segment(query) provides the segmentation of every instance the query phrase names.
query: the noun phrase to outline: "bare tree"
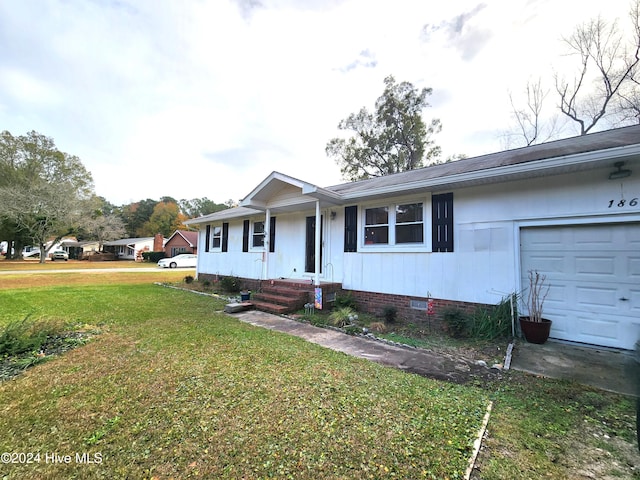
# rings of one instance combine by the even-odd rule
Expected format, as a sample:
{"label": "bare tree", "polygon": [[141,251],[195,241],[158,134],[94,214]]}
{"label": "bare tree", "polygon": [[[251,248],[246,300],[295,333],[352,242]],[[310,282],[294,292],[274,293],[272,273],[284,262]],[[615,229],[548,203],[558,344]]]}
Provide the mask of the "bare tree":
{"label": "bare tree", "polygon": [[525,93],[526,95],[526,105],[522,107],[517,106],[512,94],[509,94],[510,101],[512,108],[512,114],[514,121],[514,126],[508,131],[504,133],[505,147],[509,148],[515,144],[518,146],[527,146],[548,141],[559,135],[561,128],[557,114],[545,118],[543,109],[549,90],[544,89],[541,78],[539,78],[535,81],[529,80],[526,85]]}
{"label": "bare tree", "polygon": [[571,36],[563,39],[571,51],[570,55],[579,57],[579,70],[571,82],[556,74],[555,85],[559,96],[561,112],[578,125],[581,136],[588,133],[602,119],[615,112],[611,112],[612,103],[632,80],[640,61],[640,33],[639,0],[634,0],[629,16],[633,26],[633,37],[627,40],[618,27],[617,21],[609,24],[599,16],[577,27]]}
{"label": "bare tree", "polygon": [[102,251],[102,246],[105,242],[122,238],[126,235],[126,229],[124,223],[120,217],[114,214],[108,214],[104,215],[99,215],[89,218],[84,221],[83,229],[89,237],[97,240],[99,244],[98,250]]}

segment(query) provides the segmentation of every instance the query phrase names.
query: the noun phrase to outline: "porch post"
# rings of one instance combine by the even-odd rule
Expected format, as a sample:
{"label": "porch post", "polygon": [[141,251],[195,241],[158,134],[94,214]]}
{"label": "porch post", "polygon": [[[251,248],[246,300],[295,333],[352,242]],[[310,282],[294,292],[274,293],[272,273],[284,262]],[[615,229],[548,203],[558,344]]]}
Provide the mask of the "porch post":
{"label": "porch post", "polygon": [[315,265],[314,282],[315,286],[320,286],[319,274],[320,276],[321,252],[321,224],[320,201],[316,199],[316,208],[315,231]]}
{"label": "porch post", "polygon": [[269,249],[270,233],[270,210],[268,207],[265,212],[264,235],[264,247],[263,258],[262,267],[263,265],[262,274],[262,280],[268,280],[269,271],[268,267],[269,261],[268,262],[270,247]]}

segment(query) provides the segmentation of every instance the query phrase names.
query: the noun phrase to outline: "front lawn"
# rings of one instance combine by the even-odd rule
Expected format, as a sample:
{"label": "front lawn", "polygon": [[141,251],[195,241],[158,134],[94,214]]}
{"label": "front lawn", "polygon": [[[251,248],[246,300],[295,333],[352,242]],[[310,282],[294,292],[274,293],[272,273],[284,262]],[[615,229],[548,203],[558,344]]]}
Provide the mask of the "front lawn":
{"label": "front lawn", "polygon": [[[71,274],[58,278],[59,287],[36,288],[39,275],[21,280],[31,288],[0,289],[0,325],[26,317],[87,326],[101,333],[85,345],[35,367],[16,379],[0,383],[0,451],[13,452],[15,461],[32,460],[30,464],[0,463],[0,478],[425,478],[460,478],[470,453],[470,447],[489,399],[493,401],[493,410],[472,479],[640,479],[640,463],[635,434],[635,399],[563,381],[557,381],[510,371],[494,382],[458,386],[420,378],[320,348],[296,338],[248,326],[220,313],[220,300],[148,284],[158,276],[157,272],[102,276]],[[465,353],[478,345],[443,340],[420,332],[418,340],[431,349]],[[147,283],[123,285],[121,276],[135,275],[135,283]],[[411,338],[412,328],[397,329],[407,338]]]}
{"label": "front lawn", "polygon": [[0,463],[0,477],[15,478],[411,478],[461,478],[490,396],[479,388],[447,384],[404,373],[313,345],[300,339],[243,324],[221,313],[222,305],[217,299],[150,285],[109,285],[99,286],[33,288],[0,291],[0,325],[30,314],[35,318],[49,318],[97,326],[103,332],[86,345],[26,371],[24,375],[0,384],[0,452],[15,452],[17,462],[28,458],[18,454],[40,454],[28,464]]}

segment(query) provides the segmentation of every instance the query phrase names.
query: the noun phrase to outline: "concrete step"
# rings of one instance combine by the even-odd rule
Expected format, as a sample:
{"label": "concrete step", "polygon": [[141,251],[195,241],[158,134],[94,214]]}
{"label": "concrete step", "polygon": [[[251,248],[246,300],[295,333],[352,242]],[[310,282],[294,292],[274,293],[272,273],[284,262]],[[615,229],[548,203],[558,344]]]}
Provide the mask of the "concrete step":
{"label": "concrete step", "polygon": [[255,300],[264,302],[284,305],[292,307],[301,306],[308,302],[307,301],[308,295],[305,294],[301,296],[292,296],[284,294],[278,293],[266,293],[262,292],[253,294],[253,297]]}
{"label": "concrete step", "polygon": [[314,289],[305,289],[307,290],[298,289],[282,286],[263,286],[260,293],[267,294],[284,296],[295,297],[307,297],[311,291],[312,293]]}
{"label": "concrete step", "polygon": [[276,314],[281,314],[290,313],[296,310],[289,307],[285,305],[275,304],[267,302],[255,300],[253,300],[249,303],[251,303],[255,309],[266,312]]}
{"label": "concrete step", "polygon": [[243,302],[239,303],[231,303],[226,305],[224,309],[225,314],[226,313],[235,313],[248,310],[253,308],[253,305],[249,302]]}

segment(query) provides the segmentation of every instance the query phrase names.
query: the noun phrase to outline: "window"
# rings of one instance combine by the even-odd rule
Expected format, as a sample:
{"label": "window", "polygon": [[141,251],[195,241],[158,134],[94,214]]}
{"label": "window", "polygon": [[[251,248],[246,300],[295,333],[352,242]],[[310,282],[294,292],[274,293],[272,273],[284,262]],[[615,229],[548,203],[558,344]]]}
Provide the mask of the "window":
{"label": "window", "polygon": [[212,231],[212,239],[211,244],[213,249],[218,249],[221,247],[222,235],[222,230],[221,226],[213,226]]}
{"label": "window", "polygon": [[365,210],[365,244],[388,244],[389,230],[389,211],[388,207],[379,207],[375,208],[370,208]]}
{"label": "window", "polygon": [[412,204],[397,205],[395,209],[396,233],[396,244],[407,243],[423,243],[424,238],[423,207],[422,203],[414,203]]}
{"label": "window", "polygon": [[226,252],[228,243],[228,223],[224,223],[221,225],[206,225],[205,250],[207,252],[214,252],[219,251]]}
{"label": "window", "polygon": [[185,246],[180,246],[178,247],[172,247],[171,250],[171,257],[175,256],[179,254],[187,253],[187,247]]}
{"label": "window", "polygon": [[265,235],[264,222],[262,221],[257,221],[253,223],[252,243],[252,247],[264,247],[264,233]]}
{"label": "window", "polygon": [[369,208],[364,209],[364,246],[371,246],[418,245],[422,247],[425,243],[425,236],[424,203],[419,201],[414,203],[399,203],[386,206]]}

